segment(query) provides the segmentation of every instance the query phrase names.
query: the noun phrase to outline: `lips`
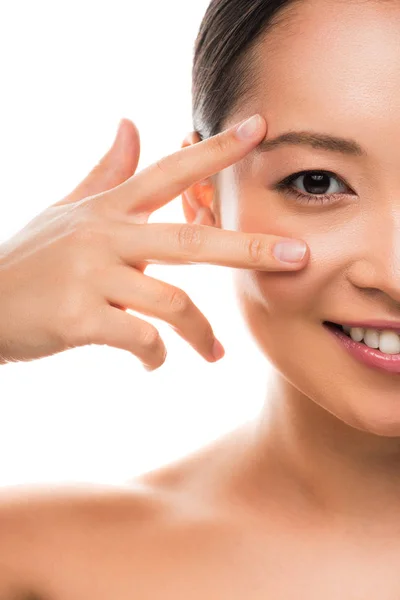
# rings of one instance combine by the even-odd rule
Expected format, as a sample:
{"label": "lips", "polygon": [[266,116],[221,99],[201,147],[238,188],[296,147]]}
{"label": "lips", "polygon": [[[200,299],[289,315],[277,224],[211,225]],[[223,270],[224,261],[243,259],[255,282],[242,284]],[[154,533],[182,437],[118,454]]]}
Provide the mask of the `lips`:
{"label": "lips", "polygon": [[348,353],[359,362],[363,363],[367,366],[394,374],[400,374],[400,353],[392,354],[383,353],[378,349],[371,348],[363,343],[356,342],[344,332],[339,324],[334,322],[326,321],[322,324],[330,334],[340,345]]}

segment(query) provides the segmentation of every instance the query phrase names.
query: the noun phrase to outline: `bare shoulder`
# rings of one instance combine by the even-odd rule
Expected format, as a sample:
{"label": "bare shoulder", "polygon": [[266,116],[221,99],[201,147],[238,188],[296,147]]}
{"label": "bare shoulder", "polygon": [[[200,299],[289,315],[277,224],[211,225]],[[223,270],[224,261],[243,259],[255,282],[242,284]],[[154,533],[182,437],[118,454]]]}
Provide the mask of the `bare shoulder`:
{"label": "bare shoulder", "polygon": [[227,464],[230,448],[238,438],[229,436],[224,440],[215,442],[177,461],[144,474],[121,486],[93,485],[38,487],[17,486],[0,492],[0,600],[65,600],[95,597],[99,600],[141,598],[167,598],[166,585],[171,591],[171,597],[188,597],[188,592],[197,581],[201,592],[199,564],[203,561],[216,566],[217,556],[227,556],[232,546],[232,524],[217,500],[221,473],[230,471]]}
{"label": "bare shoulder", "polygon": [[[93,569],[104,566],[106,572],[110,562],[122,552],[135,549],[142,538],[146,538],[152,530],[157,532],[168,518],[171,500],[160,490],[137,481],[125,486],[90,485],[45,487],[17,486],[0,491],[0,600],[50,600],[60,597],[60,590],[78,584],[85,588],[93,578]],[[87,589],[88,598],[93,594]]]}

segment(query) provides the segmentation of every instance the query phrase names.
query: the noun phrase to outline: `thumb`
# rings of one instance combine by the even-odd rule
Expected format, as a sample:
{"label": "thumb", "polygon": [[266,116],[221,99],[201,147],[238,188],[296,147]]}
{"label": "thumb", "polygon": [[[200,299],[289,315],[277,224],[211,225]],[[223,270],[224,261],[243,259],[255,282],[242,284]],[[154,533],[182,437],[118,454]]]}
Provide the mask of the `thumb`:
{"label": "thumb", "polygon": [[54,205],[70,203],[78,201],[87,197],[95,195],[111,189],[119,185],[134,175],[139,162],[140,152],[140,136],[138,130],[132,121],[124,118],[120,121],[116,136],[112,146],[82,182],[69,194],[62,200]]}

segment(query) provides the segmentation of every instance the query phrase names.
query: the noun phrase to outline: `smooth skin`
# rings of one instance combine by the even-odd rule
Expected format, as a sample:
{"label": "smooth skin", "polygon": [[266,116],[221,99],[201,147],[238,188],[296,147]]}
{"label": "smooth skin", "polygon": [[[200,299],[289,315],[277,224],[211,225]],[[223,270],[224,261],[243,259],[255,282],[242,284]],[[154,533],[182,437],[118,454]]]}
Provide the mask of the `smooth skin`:
{"label": "smooth skin", "polygon": [[[28,584],[45,598],[188,600],[267,600],[397,600],[400,596],[400,426],[399,377],[371,369],[350,358],[322,326],[323,320],[400,319],[400,154],[397,147],[400,136],[400,9],[397,2],[314,0],[299,3],[257,48],[254,97],[224,124],[225,128],[254,113],[261,114],[268,125],[268,140],[290,130],[309,130],[357,140],[366,153],[351,155],[318,147],[287,144],[261,154],[256,146],[241,158],[182,191],[186,221],[211,229],[230,229],[242,234],[287,236],[306,241],[310,252],[307,264],[289,272],[242,268],[234,270],[238,295],[246,322],[260,349],[275,368],[264,407],[259,417],[188,457],[144,475],[124,489],[111,491],[100,487],[90,491],[38,494],[37,500],[16,492],[3,499],[0,554],[8,578]],[[323,170],[333,173],[327,203],[299,202],[296,195],[276,189],[276,184],[295,172]],[[194,132],[184,139],[185,151],[202,145]],[[304,195],[304,178],[291,186]]]}
{"label": "smooth skin", "polygon": [[[305,243],[302,260],[279,260],[274,254],[275,245],[283,242],[285,250],[295,242],[291,237],[220,230],[197,223],[194,217],[189,224],[147,224],[150,215],[190,187],[203,186],[208,177],[242,159],[266,136],[266,121],[256,114],[250,124],[247,118],[212,138],[195,145],[184,143],[182,149],[135,174],[139,160],[140,140],[136,126],[126,118],[122,120],[113,146],[83,182],[64,199],[49,207],[0,248],[1,314],[7,316],[0,325],[0,362],[29,361],[88,344],[105,344],[126,350],[139,358],[148,370],[158,369],[165,362],[166,350],[157,328],[125,311],[130,309],[165,320],[210,363],[223,356],[223,347],[215,339],[211,325],[183,290],[145,275],[146,266],[151,263],[178,264],[205,263],[244,269],[259,269],[270,272],[299,270],[307,264],[309,253]],[[129,556],[151,540],[145,530],[149,526],[159,535],[177,507],[155,483],[145,482],[146,474],[126,488],[99,488],[19,492],[3,490],[0,502],[0,598],[23,598],[30,593],[42,598],[132,598],[132,587],[142,585],[133,572],[141,566],[131,564],[132,574],[116,577],[113,564],[124,543]],[[61,569],[48,568],[53,559],[63,564]],[[97,557],[90,568],[85,559],[90,556]],[[99,572],[94,582],[92,568]],[[118,568],[124,569],[123,556]],[[139,530],[145,539],[138,541]]]}
{"label": "smooth skin", "polygon": [[[253,149],[266,135],[266,121],[256,114],[255,128],[250,137],[239,137],[238,131],[244,131],[240,124],[200,144],[182,149],[121,182],[106,179],[106,185],[113,185],[112,189],[97,193],[104,168],[99,166],[69,196],[46,209],[0,249],[1,314],[8,316],[0,324],[0,355],[3,362],[30,360],[54,354],[70,348],[91,344],[105,344],[130,351],[152,370],[161,366],[166,359],[166,348],[154,326],[126,312],[127,308],[165,320],[208,361],[216,361],[213,354],[215,339],[211,325],[183,290],[144,275],[145,267],[150,263],[179,264],[209,263],[223,266],[271,271],[303,268],[308,257],[305,243],[305,258],[299,263],[283,263],[273,256],[272,249],[282,237],[264,234],[259,235],[219,230],[195,224],[147,223],[150,215],[180,194],[188,187],[241,159]],[[123,120],[115,154],[126,136],[129,150],[134,153],[126,167],[112,164],[112,171],[117,178],[135,171],[139,158],[140,145],[139,134],[133,123]]]}

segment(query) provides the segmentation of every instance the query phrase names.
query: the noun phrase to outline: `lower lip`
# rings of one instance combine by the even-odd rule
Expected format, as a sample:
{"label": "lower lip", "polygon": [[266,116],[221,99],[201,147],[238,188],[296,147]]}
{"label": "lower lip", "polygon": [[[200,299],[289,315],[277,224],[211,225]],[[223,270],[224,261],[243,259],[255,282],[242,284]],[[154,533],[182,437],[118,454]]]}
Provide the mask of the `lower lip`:
{"label": "lower lip", "polygon": [[372,349],[362,343],[355,342],[340,329],[325,323],[323,324],[324,328],[336,337],[336,338],[348,352],[358,360],[371,367],[393,373],[400,373],[400,354],[389,355],[383,353],[377,349]]}

